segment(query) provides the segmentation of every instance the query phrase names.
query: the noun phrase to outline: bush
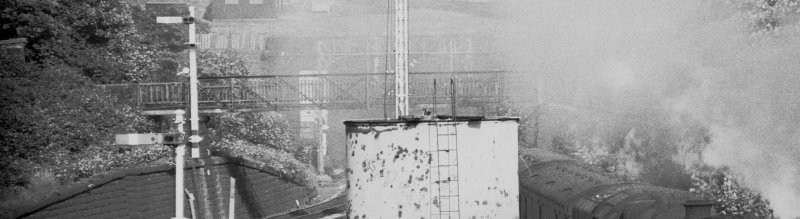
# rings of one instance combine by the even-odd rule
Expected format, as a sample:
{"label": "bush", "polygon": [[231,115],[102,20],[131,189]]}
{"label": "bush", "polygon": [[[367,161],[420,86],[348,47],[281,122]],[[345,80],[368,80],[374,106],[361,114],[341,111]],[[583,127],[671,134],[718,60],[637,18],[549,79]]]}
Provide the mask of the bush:
{"label": "bush", "polygon": [[739,184],[738,180],[731,173],[727,168],[716,169],[712,167],[699,165],[693,168],[691,176],[693,186],[690,191],[704,198],[717,202],[716,209],[719,214],[724,215],[745,215],[754,216],[760,218],[775,218],[772,210],[768,201],[764,199],[756,192],[746,188]]}
{"label": "bush", "polygon": [[292,128],[287,121],[281,118],[279,114],[260,112],[244,112],[232,114],[224,114],[211,119],[209,122],[210,136],[210,141],[213,144],[217,142],[230,142],[243,141],[253,145],[258,145],[261,147],[269,148],[291,154],[296,159],[301,162],[308,162],[309,156],[307,151],[296,142],[297,136],[292,132]]}
{"label": "bush", "polygon": [[76,156],[83,153],[86,148],[106,146],[112,141],[114,133],[122,133],[148,131],[150,123],[134,109],[117,101],[114,97],[105,94],[97,88],[76,69],[64,66],[36,67],[9,63],[14,67],[1,69],[0,87],[3,97],[0,101],[0,109],[3,113],[0,117],[0,126],[5,127],[0,132],[0,151],[2,155],[0,170],[0,187],[22,186],[26,184],[29,163],[44,165],[55,164],[53,159],[64,156],[53,156],[54,152],[70,156]]}
{"label": "bush", "polygon": [[210,145],[213,151],[217,153],[236,160],[245,160],[255,162],[262,166],[266,166],[278,171],[285,177],[289,179],[293,179],[303,185],[312,188],[316,188],[314,177],[315,175],[313,169],[308,165],[298,160],[291,153],[278,149],[259,144],[255,144],[247,141],[223,139],[214,142]]}
{"label": "bush", "polygon": [[41,168],[53,173],[56,178],[62,183],[68,183],[99,174],[115,168],[132,167],[152,164],[155,160],[163,159],[170,164],[174,162],[171,158],[173,153],[168,147],[160,145],[151,145],[147,146],[112,146],[90,147],[85,149],[80,153],[71,153],[64,151],[55,152],[48,155],[53,158],[52,162]]}

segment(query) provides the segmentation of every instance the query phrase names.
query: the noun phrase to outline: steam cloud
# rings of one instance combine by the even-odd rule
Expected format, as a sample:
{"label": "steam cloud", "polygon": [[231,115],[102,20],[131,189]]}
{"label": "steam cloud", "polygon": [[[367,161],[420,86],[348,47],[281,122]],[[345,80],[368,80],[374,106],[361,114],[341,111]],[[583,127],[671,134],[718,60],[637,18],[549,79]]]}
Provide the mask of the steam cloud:
{"label": "steam cloud", "polygon": [[509,54],[510,63],[531,85],[539,76],[552,83],[565,81],[564,85],[544,84],[545,90],[555,90],[562,95],[547,95],[553,97],[574,97],[563,93],[576,93],[584,99],[596,99],[607,108],[615,110],[665,111],[676,124],[698,123],[708,128],[712,136],[711,143],[702,153],[702,161],[713,166],[727,166],[742,176],[744,185],[758,191],[769,200],[777,216],[784,218],[800,217],[800,162],[800,42],[800,27],[789,26],[781,34],[753,37],[741,20],[724,13],[726,9],[702,1],[632,0],[585,1],[570,0],[558,1],[509,1],[502,13],[505,17],[506,25],[499,41]]}

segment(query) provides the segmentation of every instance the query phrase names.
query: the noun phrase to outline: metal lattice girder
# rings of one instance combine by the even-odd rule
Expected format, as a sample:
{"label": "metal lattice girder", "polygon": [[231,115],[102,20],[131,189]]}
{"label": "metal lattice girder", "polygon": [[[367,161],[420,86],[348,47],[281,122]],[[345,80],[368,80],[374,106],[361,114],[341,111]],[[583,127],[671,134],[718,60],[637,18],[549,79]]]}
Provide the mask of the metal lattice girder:
{"label": "metal lattice girder", "polygon": [[[203,96],[201,97],[207,97],[213,100],[214,102],[219,104],[230,111],[235,111],[235,109],[231,107],[228,103],[224,102],[223,100],[212,94],[202,87],[199,87],[198,89]],[[201,98],[201,101],[205,99],[206,98]]]}
{"label": "metal lattice girder", "polygon": [[[444,54],[449,53],[486,53],[490,46],[478,48],[477,45],[490,44],[489,36],[480,34],[427,34],[425,35],[410,35],[410,50],[414,53]],[[386,53],[385,36],[357,36],[355,37],[309,37],[295,40],[302,41],[301,45],[315,45],[313,53],[325,55],[381,55]],[[273,45],[284,43],[276,40],[275,36],[264,33],[212,33],[210,34],[198,34],[200,42],[207,42],[200,45],[202,49],[215,49],[249,51],[263,51],[286,45]]]}
{"label": "metal lattice girder", "polygon": [[[357,87],[363,83],[357,80],[340,80],[338,83],[332,80],[331,81],[331,77],[325,76],[326,77],[321,77],[325,82],[337,91],[333,96],[332,100],[351,100],[360,101],[363,100],[353,95],[353,90],[348,90],[346,86],[339,86],[344,83],[341,82],[345,82],[350,81],[344,85],[356,85],[349,88]],[[338,97],[344,97],[341,99]],[[358,78],[353,78],[356,79]]]}
{"label": "metal lattice girder", "polygon": [[[245,99],[250,100],[244,95],[248,94],[252,97],[255,98],[257,105],[261,105],[272,106],[273,108],[277,108],[277,106],[276,105],[272,103],[263,96],[266,96],[255,91],[249,86],[245,84],[246,83],[239,80],[236,80],[239,86],[235,86],[241,91],[239,92],[242,96],[241,99]],[[234,87],[233,85],[232,88]]]}
{"label": "metal lattice girder", "polygon": [[[302,91],[302,89],[297,88],[287,81],[279,78],[277,78],[276,82],[292,91],[301,96],[304,100],[309,102],[311,105],[322,106],[322,104],[316,101],[305,92]],[[304,101],[300,101],[301,104]]]}
{"label": "metal lattice girder", "polygon": [[[213,77],[203,78],[200,88],[200,99],[201,109],[212,109],[221,107],[231,110],[248,110],[271,109],[276,110],[309,105],[325,108],[337,107],[349,108],[368,107],[372,104],[380,105],[385,91],[388,98],[392,98],[394,76],[389,74],[363,73],[365,74],[325,74]],[[472,105],[497,102],[505,97],[507,88],[504,79],[505,71],[489,71],[487,72],[413,72],[409,74],[409,88],[412,92],[411,101],[415,104],[431,104],[435,93],[439,103],[449,102],[451,98],[449,84],[443,83],[454,77],[457,84],[457,95],[459,105]],[[151,110],[183,108],[186,104],[187,85],[183,83],[143,83],[136,86],[137,94],[120,96],[120,101],[138,102],[143,109]],[[433,92],[433,79],[440,82],[437,92]],[[394,101],[388,100],[386,104],[393,107]],[[107,87],[114,85],[103,85]]]}

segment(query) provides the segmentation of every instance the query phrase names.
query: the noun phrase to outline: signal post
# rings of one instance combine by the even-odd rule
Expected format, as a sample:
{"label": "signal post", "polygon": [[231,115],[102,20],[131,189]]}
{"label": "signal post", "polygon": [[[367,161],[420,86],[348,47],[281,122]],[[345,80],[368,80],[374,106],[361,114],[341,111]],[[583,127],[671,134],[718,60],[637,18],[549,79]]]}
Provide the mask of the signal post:
{"label": "signal post", "polygon": [[[197,47],[196,36],[195,11],[193,6],[188,6],[190,13],[188,17],[157,17],[157,23],[172,24],[182,23],[188,25],[189,29],[189,38],[186,44],[189,48],[189,71],[190,97],[189,109],[190,113],[190,136],[188,137],[191,147],[191,158],[200,158],[200,142],[203,138],[199,136],[199,121],[198,98],[197,60]],[[176,219],[184,219],[183,213],[184,211],[184,201],[183,197],[184,187],[184,163],[185,145],[182,141],[176,148],[176,163],[175,216]],[[183,134],[183,109],[176,111],[176,123],[178,123],[178,131]]]}

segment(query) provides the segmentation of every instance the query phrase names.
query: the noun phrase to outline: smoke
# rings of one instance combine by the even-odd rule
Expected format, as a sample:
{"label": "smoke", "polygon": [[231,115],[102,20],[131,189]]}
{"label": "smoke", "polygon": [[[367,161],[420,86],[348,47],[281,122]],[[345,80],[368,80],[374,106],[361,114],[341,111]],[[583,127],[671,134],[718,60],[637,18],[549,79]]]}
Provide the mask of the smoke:
{"label": "smoke", "polygon": [[[544,102],[571,105],[589,105],[604,112],[620,112],[624,115],[645,115],[664,114],[671,126],[692,126],[698,124],[706,128],[711,136],[711,143],[701,151],[701,161],[714,166],[727,166],[742,177],[743,184],[759,192],[769,200],[778,217],[795,218],[800,214],[800,167],[800,62],[800,34],[789,26],[778,34],[755,36],[748,31],[746,22],[726,11],[730,9],[702,1],[632,0],[585,1],[570,0],[557,1],[508,1],[501,13],[505,20],[504,30],[498,36],[499,46],[507,51],[509,63],[519,75],[519,92],[531,92],[527,87],[541,79]],[[645,116],[633,119],[650,119]],[[532,98],[537,95],[521,95]]]}
{"label": "smoke", "polygon": [[706,63],[707,68],[696,69],[694,73],[701,85],[679,97],[664,102],[677,117],[696,119],[706,125],[712,135],[711,143],[702,154],[702,161],[714,166],[727,166],[740,175],[745,185],[759,192],[769,200],[777,216],[784,218],[794,218],[800,216],[800,210],[795,206],[800,206],[800,121],[800,83],[796,71],[800,66],[793,60],[800,60],[797,47],[782,43],[774,44],[773,38],[765,41],[748,44],[730,45],[723,50],[725,53]]}

